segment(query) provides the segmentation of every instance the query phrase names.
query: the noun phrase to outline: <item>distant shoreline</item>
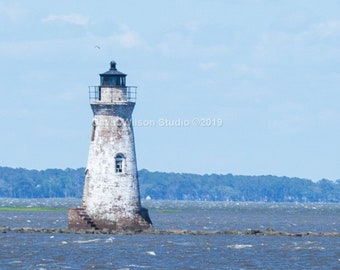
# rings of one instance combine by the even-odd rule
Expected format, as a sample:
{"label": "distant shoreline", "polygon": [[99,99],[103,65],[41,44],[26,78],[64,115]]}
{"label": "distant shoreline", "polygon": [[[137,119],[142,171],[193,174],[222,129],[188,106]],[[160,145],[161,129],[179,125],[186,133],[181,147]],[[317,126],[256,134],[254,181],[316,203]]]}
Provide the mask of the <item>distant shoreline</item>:
{"label": "distant shoreline", "polygon": [[[267,175],[252,176],[227,174],[207,174],[203,175],[186,173],[176,173],[154,172],[143,169],[138,171],[138,176],[140,187],[140,195],[142,199],[163,200],[208,201],[259,202],[298,202],[302,203],[313,202],[321,202],[340,203],[340,179],[334,181],[323,179],[316,182],[303,178]],[[0,166],[0,197],[15,198],[81,198],[83,190],[85,168],[71,169],[63,169],[29,170],[28,169],[3,167]]]}

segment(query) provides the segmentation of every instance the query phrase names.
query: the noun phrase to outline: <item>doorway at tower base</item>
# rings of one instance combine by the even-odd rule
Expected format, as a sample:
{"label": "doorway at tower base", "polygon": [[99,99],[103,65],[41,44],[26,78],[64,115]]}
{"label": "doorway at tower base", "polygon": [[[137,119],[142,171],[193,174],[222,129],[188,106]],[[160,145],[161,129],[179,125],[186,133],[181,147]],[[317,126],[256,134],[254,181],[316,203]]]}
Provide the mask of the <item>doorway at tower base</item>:
{"label": "doorway at tower base", "polygon": [[134,216],[132,219],[122,218],[114,221],[92,218],[88,215],[85,208],[79,207],[69,209],[68,216],[68,228],[76,230],[104,230],[109,232],[112,231],[147,231],[153,229],[152,223],[147,209],[142,207]]}

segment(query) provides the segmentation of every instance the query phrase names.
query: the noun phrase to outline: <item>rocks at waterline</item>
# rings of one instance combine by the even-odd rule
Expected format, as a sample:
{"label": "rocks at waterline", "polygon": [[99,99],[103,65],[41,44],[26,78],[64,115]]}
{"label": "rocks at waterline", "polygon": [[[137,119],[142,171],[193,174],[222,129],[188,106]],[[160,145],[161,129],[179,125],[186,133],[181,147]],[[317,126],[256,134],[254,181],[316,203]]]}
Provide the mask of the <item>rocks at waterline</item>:
{"label": "rocks at waterline", "polygon": [[127,228],[126,230],[121,230],[117,231],[105,229],[101,230],[89,229],[84,229],[78,230],[66,228],[37,228],[29,227],[11,228],[7,226],[0,226],[0,233],[48,233],[55,234],[59,233],[74,234],[119,234],[123,235],[134,234],[144,234],[167,235],[233,235],[258,235],[281,236],[304,237],[312,236],[333,237],[340,237],[340,232],[292,232],[276,231],[270,228],[265,230],[248,229],[243,231],[231,230],[204,231],[192,230],[176,229],[158,230],[154,229],[146,230],[135,230]]}

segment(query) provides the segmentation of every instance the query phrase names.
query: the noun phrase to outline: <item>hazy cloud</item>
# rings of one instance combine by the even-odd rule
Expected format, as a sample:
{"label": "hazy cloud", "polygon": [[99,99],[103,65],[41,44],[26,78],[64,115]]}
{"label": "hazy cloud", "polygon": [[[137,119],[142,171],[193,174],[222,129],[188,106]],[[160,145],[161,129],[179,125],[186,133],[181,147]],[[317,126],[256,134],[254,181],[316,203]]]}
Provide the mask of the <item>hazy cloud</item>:
{"label": "hazy cloud", "polygon": [[240,72],[244,74],[255,75],[260,75],[262,74],[262,70],[260,68],[248,65],[249,64],[240,63],[242,64],[237,64],[235,68],[236,68],[237,72]]}
{"label": "hazy cloud", "polygon": [[80,14],[72,13],[73,14],[69,14],[59,15],[51,14],[44,18],[43,21],[46,22],[62,22],[77,25],[86,25],[88,22],[88,18]]}
{"label": "hazy cloud", "polygon": [[336,35],[340,35],[340,21],[338,20],[330,20],[325,22],[319,23],[314,25],[314,29],[319,36],[324,37],[332,36]]}
{"label": "hazy cloud", "polygon": [[113,35],[113,40],[118,42],[118,43],[124,47],[129,48],[136,47],[142,44],[142,41],[138,33],[132,30],[126,25],[122,24],[119,29],[119,33]]}
{"label": "hazy cloud", "polygon": [[201,26],[201,23],[198,21],[188,21],[187,23],[186,21],[185,27],[188,31],[195,32],[199,30]]}
{"label": "hazy cloud", "polygon": [[207,45],[203,43],[205,42],[200,43],[196,42],[189,36],[177,33],[175,34],[169,34],[165,35],[163,39],[157,46],[159,51],[164,54],[173,54],[177,55],[181,54],[186,56],[201,55],[210,56],[217,55],[221,56],[227,52],[229,48],[224,44],[211,44]]}
{"label": "hazy cloud", "polygon": [[18,3],[14,3],[8,4],[0,3],[0,15],[1,17],[5,17],[9,19],[14,20],[20,17],[21,17],[24,12],[24,11],[23,7],[19,4]]}
{"label": "hazy cloud", "polygon": [[216,63],[214,62],[203,62],[205,63],[200,63],[199,65],[200,69],[205,70],[210,70],[215,68],[216,67]]}

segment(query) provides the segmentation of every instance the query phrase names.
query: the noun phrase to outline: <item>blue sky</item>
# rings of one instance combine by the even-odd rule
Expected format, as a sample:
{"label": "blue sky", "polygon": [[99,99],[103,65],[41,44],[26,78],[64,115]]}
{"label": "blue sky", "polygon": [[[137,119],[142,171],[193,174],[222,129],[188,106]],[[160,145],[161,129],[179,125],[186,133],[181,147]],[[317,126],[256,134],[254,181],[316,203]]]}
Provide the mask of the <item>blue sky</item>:
{"label": "blue sky", "polygon": [[0,166],[22,167],[33,169],[86,167],[92,117],[88,99],[88,86],[100,83],[98,74],[108,70],[110,61],[115,59],[119,70],[127,74],[127,85],[138,85],[138,97],[134,114],[136,147],[139,169],[145,168],[152,171],[256,175],[273,175],[308,178],[314,180],[325,178],[333,180],[340,179],[340,105],[340,1],[203,0],[143,1],[82,1],[80,6],[78,1],[12,1],[0,1],[0,51],[1,93],[0,120],[2,126],[0,136]]}

